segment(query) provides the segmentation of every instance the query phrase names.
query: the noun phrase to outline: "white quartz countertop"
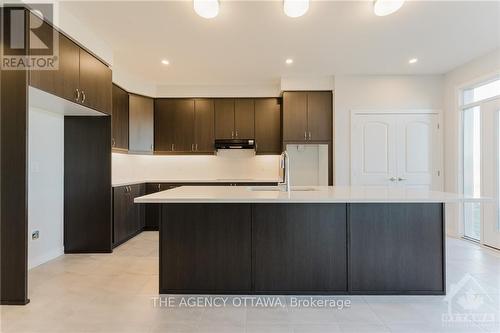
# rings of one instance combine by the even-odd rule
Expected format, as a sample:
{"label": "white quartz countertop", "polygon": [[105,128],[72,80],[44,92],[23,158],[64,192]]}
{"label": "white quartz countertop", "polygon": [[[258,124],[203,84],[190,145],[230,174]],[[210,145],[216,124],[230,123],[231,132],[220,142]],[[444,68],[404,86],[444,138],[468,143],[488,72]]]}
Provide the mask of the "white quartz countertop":
{"label": "white quartz countertop", "polygon": [[433,191],[387,187],[362,187],[340,186],[307,187],[310,191],[293,191],[303,189],[305,187],[292,187],[292,192],[269,191],[273,187],[259,186],[252,187],[242,186],[182,186],[180,187],[135,198],[134,203],[298,203],[302,202],[307,203],[391,203],[404,202],[427,203],[448,203],[464,201],[481,201],[483,198],[467,198],[457,194]]}
{"label": "white quartz countertop", "polygon": [[277,179],[255,179],[251,178],[245,179],[246,178],[234,179],[230,179],[220,178],[218,179],[161,179],[163,180],[155,179],[133,179],[117,180],[112,182],[112,187],[115,187],[131,185],[146,183],[170,183],[174,184],[179,183],[277,183],[281,180]]}

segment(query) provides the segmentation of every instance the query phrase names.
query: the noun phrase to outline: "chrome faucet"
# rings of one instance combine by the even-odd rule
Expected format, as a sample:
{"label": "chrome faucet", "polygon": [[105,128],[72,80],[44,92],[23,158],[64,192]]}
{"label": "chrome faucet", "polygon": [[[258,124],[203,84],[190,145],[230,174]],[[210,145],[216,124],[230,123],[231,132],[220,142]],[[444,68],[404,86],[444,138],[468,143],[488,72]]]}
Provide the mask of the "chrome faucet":
{"label": "chrome faucet", "polygon": [[281,154],[280,163],[280,167],[282,171],[283,178],[281,182],[278,185],[282,191],[290,192],[290,170],[289,172],[290,167],[290,163],[289,156],[286,150]]}

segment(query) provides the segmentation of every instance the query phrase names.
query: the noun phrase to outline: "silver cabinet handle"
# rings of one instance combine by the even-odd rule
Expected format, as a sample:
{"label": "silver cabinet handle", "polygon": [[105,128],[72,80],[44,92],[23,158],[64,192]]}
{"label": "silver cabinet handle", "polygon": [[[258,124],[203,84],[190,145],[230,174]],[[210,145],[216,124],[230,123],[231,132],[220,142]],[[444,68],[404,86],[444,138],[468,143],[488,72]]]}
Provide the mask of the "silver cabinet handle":
{"label": "silver cabinet handle", "polygon": [[75,92],[75,101],[76,101],[78,102],[80,98],[80,92],[78,88],[77,88]]}
{"label": "silver cabinet handle", "polygon": [[162,190],[161,189],[161,184],[157,184],[158,191]]}
{"label": "silver cabinet handle", "polygon": [[196,142],[195,146],[195,150],[198,151],[198,145]]}
{"label": "silver cabinet handle", "polygon": [[115,139],[113,137],[112,139],[112,147],[115,147],[116,143]]}
{"label": "silver cabinet handle", "polygon": [[400,181],[404,181],[408,179],[402,177],[398,177],[397,180]]}
{"label": "silver cabinet handle", "polygon": [[171,151],[174,151],[175,147],[174,143],[172,143],[171,146]]}
{"label": "silver cabinet handle", "polygon": [[398,179],[395,177],[390,177],[389,180],[393,182],[397,181]]}
{"label": "silver cabinet handle", "polygon": [[153,150],[154,152],[154,146],[152,143],[150,148],[152,152]]}
{"label": "silver cabinet handle", "polygon": [[194,151],[194,143],[192,143],[191,147],[191,151]]}
{"label": "silver cabinet handle", "polygon": [[82,90],[81,94],[82,92],[82,101],[80,102],[84,103],[86,99],[86,96],[84,91]]}
{"label": "silver cabinet handle", "polygon": [[311,136],[311,132],[309,132],[309,140],[311,140],[312,134]]}
{"label": "silver cabinet handle", "polygon": [[307,133],[305,130],[304,135],[304,139],[307,140]]}
{"label": "silver cabinet handle", "polygon": [[231,131],[231,137],[234,138],[234,131]]}
{"label": "silver cabinet handle", "polygon": [[235,134],[235,136],[238,137],[238,131],[236,129]]}

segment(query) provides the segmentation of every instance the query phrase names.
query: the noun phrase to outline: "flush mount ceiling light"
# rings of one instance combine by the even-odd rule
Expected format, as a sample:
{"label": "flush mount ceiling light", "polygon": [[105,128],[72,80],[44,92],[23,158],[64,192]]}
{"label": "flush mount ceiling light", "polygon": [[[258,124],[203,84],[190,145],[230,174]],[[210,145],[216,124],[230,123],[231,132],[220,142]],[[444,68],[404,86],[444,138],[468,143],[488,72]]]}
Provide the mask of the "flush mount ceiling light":
{"label": "flush mount ceiling light", "polygon": [[217,0],[193,0],[193,7],[196,13],[200,16],[204,18],[210,19],[213,18],[217,16],[219,12],[219,1]]}
{"label": "flush mount ceiling light", "polygon": [[418,59],[416,58],[412,58],[407,62],[410,64],[416,64],[418,61]]}
{"label": "flush mount ceiling light", "polygon": [[293,59],[289,58],[285,60],[285,62],[288,66],[289,65],[293,64]]}
{"label": "flush mount ceiling light", "polygon": [[162,62],[161,63],[164,65],[169,65],[170,64],[168,60],[164,59],[160,61]]}
{"label": "flush mount ceiling light", "polygon": [[375,15],[380,16],[384,16],[389,15],[395,12],[400,9],[403,5],[404,4],[404,0],[375,0],[373,5],[374,7],[374,11]]}
{"label": "flush mount ceiling light", "polygon": [[288,16],[294,18],[302,16],[308,11],[309,7],[309,0],[284,0],[283,5],[284,13]]}

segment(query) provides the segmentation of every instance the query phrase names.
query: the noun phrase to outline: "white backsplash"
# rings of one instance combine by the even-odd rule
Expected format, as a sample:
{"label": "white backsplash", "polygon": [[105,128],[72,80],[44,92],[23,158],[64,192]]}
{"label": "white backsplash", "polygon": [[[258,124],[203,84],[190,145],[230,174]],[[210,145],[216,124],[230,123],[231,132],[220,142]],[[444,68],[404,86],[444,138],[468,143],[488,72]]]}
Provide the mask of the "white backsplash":
{"label": "white backsplash", "polygon": [[220,150],[216,156],[178,155],[173,156],[167,155],[137,155],[116,153],[112,153],[112,179],[113,183],[132,180],[193,180],[240,179],[255,179],[270,180],[279,178],[279,155],[257,155],[251,150]]}

